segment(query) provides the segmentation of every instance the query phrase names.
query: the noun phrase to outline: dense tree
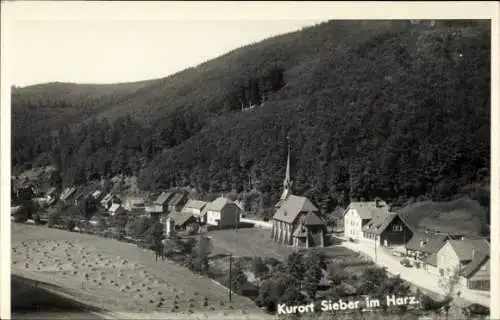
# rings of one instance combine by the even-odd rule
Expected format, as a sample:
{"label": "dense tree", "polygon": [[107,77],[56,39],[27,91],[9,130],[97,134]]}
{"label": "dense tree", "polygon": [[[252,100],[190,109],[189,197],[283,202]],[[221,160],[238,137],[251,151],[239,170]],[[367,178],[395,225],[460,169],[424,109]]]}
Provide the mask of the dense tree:
{"label": "dense tree", "polygon": [[191,269],[200,273],[205,273],[209,268],[209,257],[213,249],[213,245],[210,239],[204,236],[201,236],[197,239],[196,243],[192,249],[191,254],[188,261],[188,265]]}
{"label": "dense tree", "polygon": [[[236,50],[221,57],[167,78],[138,83],[95,86],[55,83],[15,89],[12,94],[12,168],[19,170],[50,162],[60,168],[62,185],[79,184],[119,174],[138,175],[140,187],[149,190],[187,185],[194,186],[201,192],[225,192],[250,189],[259,194],[260,203],[255,210],[264,215],[269,213],[263,209],[274,205],[281,191],[286,155],[285,135],[291,136],[293,192],[310,196],[324,213],[330,212],[338,205],[345,206],[349,199],[382,197],[387,201],[401,204],[411,198],[448,200],[469,184],[487,183],[490,155],[490,31],[487,23],[394,23],[387,21],[331,21]],[[265,105],[252,111],[240,112],[242,106],[261,103],[264,96]],[[60,139],[56,144],[51,131],[45,128],[55,128]]]}
{"label": "dense tree", "polygon": [[232,267],[231,274],[231,278],[229,278],[229,273],[227,281],[231,286],[231,290],[232,290],[237,293],[241,293],[241,291],[243,287],[247,282],[247,278],[244,272],[243,267],[241,261],[237,260]]}

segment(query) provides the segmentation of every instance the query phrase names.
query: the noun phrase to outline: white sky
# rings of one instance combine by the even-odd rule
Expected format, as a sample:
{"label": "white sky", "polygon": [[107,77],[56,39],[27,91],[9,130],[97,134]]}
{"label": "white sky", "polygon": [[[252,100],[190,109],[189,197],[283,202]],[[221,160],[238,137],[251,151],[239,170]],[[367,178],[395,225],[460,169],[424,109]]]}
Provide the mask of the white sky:
{"label": "white sky", "polygon": [[274,35],[290,32],[305,26],[312,25],[319,21],[290,20],[244,21],[152,21],[17,21],[14,25],[13,49],[15,53],[13,57],[12,74],[14,84],[20,86],[41,82],[58,81],[97,83],[134,81],[162,77],[214,58],[231,50],[253,42],[259,41]]}
{"label": "white sky", "polygon": [[484,18],[485,13],[491,12],[491,7],[463,2],[434,3],[372,2],[220,2],[213,1],[201,2],[132,2],[115,2],[15,1],[2,4],[2,72],[10,84],[20,86],[53,81],[88,83],[103,83],[136,81],[163,77],[201,63],[244,45],[259,41],[271,36],[289,32],[330,19],[444,18],[448,16],[455,18],[473,18],[474,8],[478,17]]}

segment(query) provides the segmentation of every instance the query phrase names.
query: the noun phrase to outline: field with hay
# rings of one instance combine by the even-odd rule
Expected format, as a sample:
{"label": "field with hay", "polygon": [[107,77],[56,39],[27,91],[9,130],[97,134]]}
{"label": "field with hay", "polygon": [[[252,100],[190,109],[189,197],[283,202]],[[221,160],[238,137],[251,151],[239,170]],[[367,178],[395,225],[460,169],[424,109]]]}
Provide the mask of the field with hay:
{"label": "field with hay", "polygon": [[104,239],[89,235],[21,224],[12,223],[12,274],[49,283],[58,286],[66,293],[90,305],[117,312],[161,312],[174,313],[180,316],[203,312],[210,314],[216,312],[239,312],[265,316],[249,299],[234,295],[231,306],[228,302],[227,290],[210,279],[198,276],[168,260],[156,262],[153,253],[129,244],[110,239]]}

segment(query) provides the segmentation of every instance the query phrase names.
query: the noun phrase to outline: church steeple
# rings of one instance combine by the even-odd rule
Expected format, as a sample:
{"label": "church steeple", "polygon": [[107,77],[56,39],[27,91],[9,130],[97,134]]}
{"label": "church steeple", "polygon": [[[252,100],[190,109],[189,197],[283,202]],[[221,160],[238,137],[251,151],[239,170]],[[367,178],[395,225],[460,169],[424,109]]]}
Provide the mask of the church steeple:
{"label": "church steeple", "polygon": [[290,175],[290,145],[289,136],[287,136],[288,152],[287,156],[287,160],[285,176],[283,183],[283,192],[280,198],[280,202],[286,199],[290,194],[290,190],[292,183]]}

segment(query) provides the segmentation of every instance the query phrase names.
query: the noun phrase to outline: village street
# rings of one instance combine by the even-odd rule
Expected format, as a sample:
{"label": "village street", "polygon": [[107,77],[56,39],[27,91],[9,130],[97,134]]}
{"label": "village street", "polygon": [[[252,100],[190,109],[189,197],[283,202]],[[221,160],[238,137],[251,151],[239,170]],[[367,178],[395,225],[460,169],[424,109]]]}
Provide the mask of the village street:
{"label": "village street", "polygon": [[[438,284],[438,277],[422,269],[408,268],[400,264],[400,259],[387,252],[385,248],[377,248],[375,260],[375,249],[362,244],[359,244],[346,241],[340,246],[343,246],[357,252],[361,252],[371,257],[375,263],[381,266],[386,267],[388,272],[395,275],[400,275],[401,278],[417,286],[441,294],[445,294]],[[490,301],[489,292],[475,292],[461,286],[459,288],[461,293],[460,297],[473,303],[477,303],[486,307],[490,307]]]}

